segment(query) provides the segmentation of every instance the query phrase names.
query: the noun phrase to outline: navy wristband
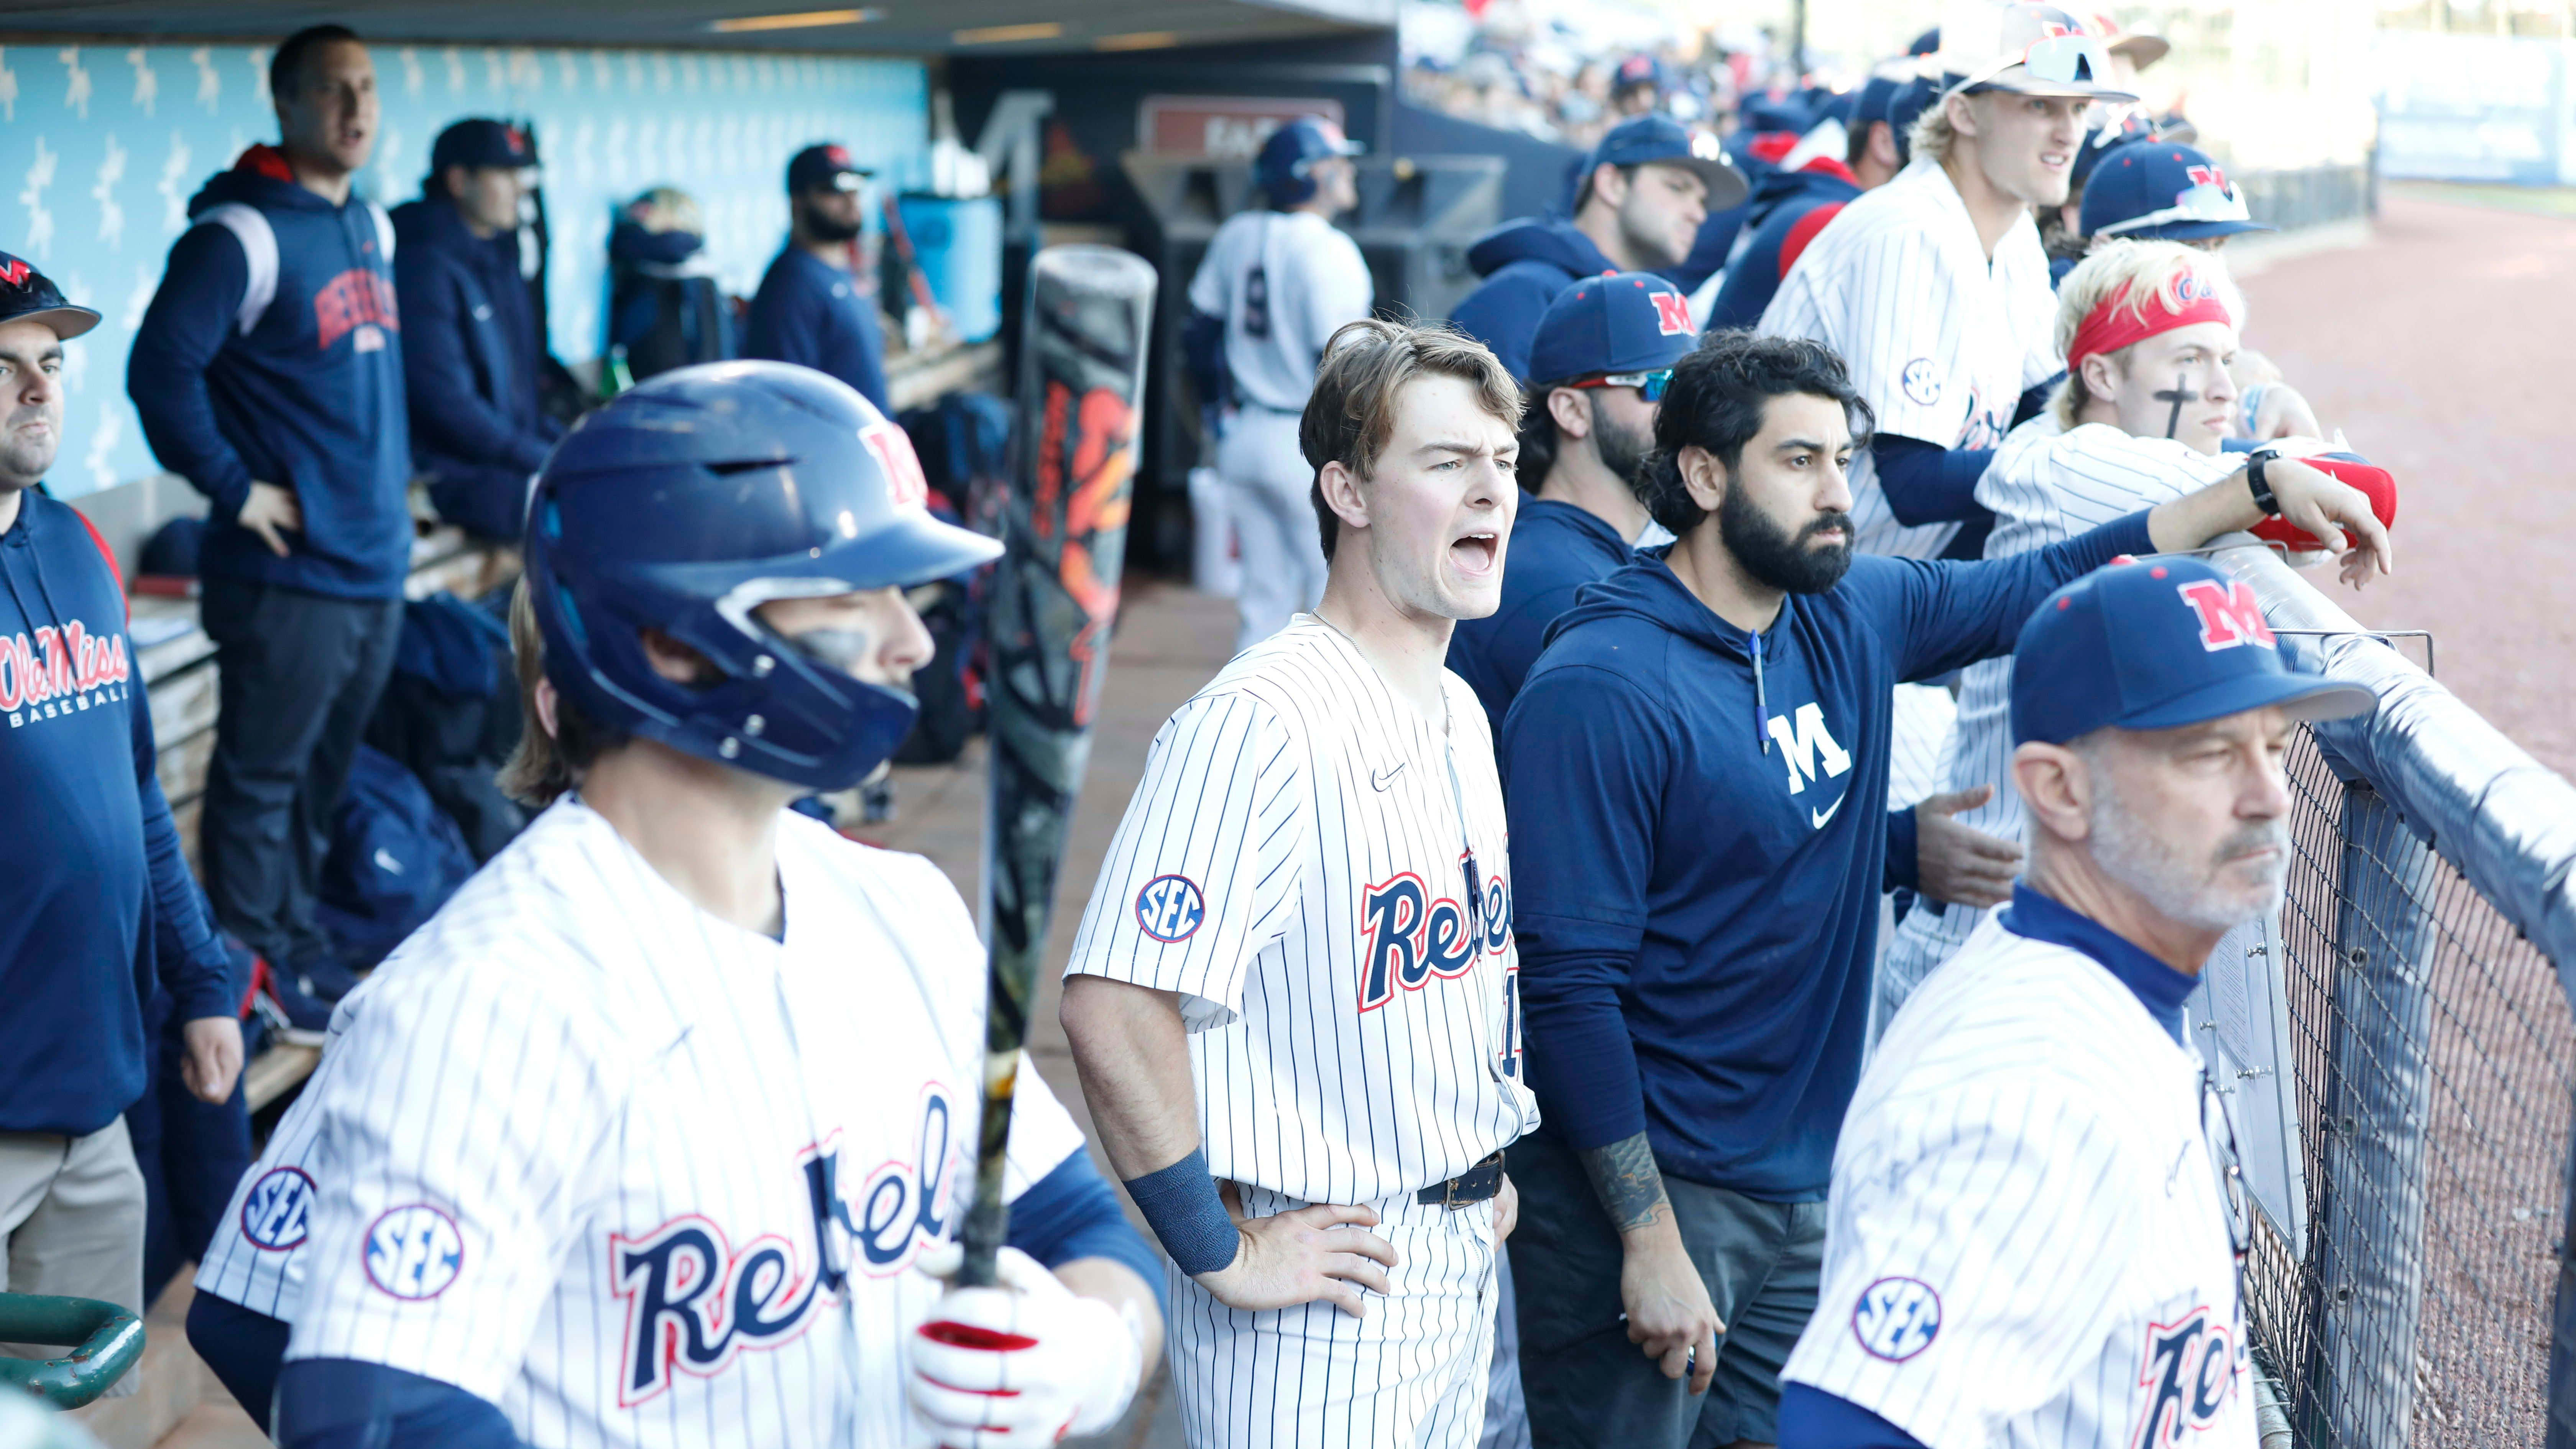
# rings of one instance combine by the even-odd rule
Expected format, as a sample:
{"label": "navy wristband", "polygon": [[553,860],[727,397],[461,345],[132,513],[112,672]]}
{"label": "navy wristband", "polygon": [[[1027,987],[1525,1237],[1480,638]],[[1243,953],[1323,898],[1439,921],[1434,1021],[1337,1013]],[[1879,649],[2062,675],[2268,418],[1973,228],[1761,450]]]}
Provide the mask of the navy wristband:
{"label": "navy wristband", "polygon": [[1240,1234],[1226,1210],[1201,1148],[1173,1165],[1125,1182],[1125,1188],[1173,1261],[1190,1277],[1221,1270],[1234,1262],[1240,1250]]}

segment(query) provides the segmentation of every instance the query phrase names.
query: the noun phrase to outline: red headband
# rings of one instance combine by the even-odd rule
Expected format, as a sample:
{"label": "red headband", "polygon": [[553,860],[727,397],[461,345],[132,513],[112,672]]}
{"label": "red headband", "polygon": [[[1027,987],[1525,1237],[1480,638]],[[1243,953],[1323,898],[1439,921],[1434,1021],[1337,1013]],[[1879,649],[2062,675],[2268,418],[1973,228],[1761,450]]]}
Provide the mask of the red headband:
{"label": "red headband", "polygon": [[2187,271],[2176,282],[2184,301],[2178,312],[2161,290],[2135,310],[2128,305],[2135,283],[2095,307],[2078,327],[2066,357],[2069,377],[2078,374],[2084,361],[2091,356],[2112,353],[2164,332],[2203,322],[2233,323],[2234,319],[2220,298],[2214,282]]}

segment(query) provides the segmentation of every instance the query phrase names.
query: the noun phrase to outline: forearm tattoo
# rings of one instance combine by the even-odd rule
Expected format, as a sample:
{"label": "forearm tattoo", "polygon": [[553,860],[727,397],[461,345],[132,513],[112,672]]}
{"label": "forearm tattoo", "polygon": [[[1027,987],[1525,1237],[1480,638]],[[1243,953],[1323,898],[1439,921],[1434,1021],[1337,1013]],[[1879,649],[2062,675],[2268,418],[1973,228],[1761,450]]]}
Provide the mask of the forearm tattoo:
{"label": "forearm tattoo", "polygon": [[1645,1133],[1641,1132],[1625,1140],[1580,1153],[1580,1158],[1597,1196],[1617,1231],[1624,1232],[1652,1224],[1664,1217],[1669,1201]]}

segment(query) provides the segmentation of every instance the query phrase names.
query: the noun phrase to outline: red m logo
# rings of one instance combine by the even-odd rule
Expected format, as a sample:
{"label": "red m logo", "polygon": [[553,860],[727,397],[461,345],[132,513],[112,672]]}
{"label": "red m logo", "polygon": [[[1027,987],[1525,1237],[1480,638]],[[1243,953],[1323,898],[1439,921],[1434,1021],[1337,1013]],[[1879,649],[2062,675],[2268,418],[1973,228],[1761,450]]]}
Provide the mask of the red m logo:
{"label": "red m logo", "polygon": [[32,272],[31,266],[23,260],[13,258],[0,268],[0,280],[13,287],[22,287]]}
{"label": "red m logo", "polygon": [[2228,186],[2223,170],[2215,165],[2203,166],[2194,165],[2186,168],[2189,179],[2195,185],[2211,186],[2221,190],[2226,190]]}
{"label": "red m logo", "polygon": [[2177,586],[2181,598],[2198,615],[2202,648],[2211,652],[2252,644],[2276,649],[2276,638],[2263,617],[2259,599],[2251,585],[2237,580],[2224,584],[2200,579]]}
{"label": "red m logo", "polygon": [[1658,315],[1659,331],[1661,335],[1690,335],[1693,330],[1687,299],[1677,293],[1655,292],[1650,294]]}

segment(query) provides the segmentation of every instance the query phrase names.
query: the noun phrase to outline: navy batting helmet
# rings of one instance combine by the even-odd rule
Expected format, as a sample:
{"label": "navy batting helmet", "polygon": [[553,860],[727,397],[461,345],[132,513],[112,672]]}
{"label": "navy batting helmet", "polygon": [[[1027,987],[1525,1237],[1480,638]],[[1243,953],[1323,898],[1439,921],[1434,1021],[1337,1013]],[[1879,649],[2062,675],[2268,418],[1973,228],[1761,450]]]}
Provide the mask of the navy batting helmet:
{"label": "navy batting helmet", "polygon": [[[546,675],[585,716],[600,725],[813,790],[849,788],[890,757],[912,725],[918,704],[908,691],[868,684],[771,629],[754,612],[768,601],[913,585],[955,574],[999,556],[998,542],[936,520],[925,509],[926,485],[906,436],[851,387],[801,366],[750,361],[689,366],[656,376],[584,418],[552,453],[533,484],[525,532],[526,577],[546,649]],[[712,681],[674,683],[653,669],[640,636],[650,626],[702,653],[718,673]]]}
{"label": "navy batting helmet", "polygon": [[1337,124],[1320,117],[1298,117],[1279,127],[1265,141],[1255,162],[1255,175],[1259,185],[1277,207],[1293,206],[1312,198],[1317,190],[1310,171],[1315,161],[1334,156],[1356,156],[1366,148],[1346,138]]}

